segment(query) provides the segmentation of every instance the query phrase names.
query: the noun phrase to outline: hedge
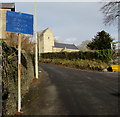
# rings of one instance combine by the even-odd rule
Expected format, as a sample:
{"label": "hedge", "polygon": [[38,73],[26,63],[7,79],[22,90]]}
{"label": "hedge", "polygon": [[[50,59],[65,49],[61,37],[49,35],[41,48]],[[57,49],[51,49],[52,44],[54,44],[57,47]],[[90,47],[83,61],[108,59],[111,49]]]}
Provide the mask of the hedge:
{"label": "hedge", "polygon": [[107,62],[111,61],[113,53],[111,49],[108,49],[104,50],[97,50],[93,52],[92,51],[82,52],[83,51],[75,52],[61,52],[47,53],[43,53],[41,54],[41,58],[50,59],[64,59],[69,60],[80,59],[95,60],[93,59],[104,61],[102,62]]}

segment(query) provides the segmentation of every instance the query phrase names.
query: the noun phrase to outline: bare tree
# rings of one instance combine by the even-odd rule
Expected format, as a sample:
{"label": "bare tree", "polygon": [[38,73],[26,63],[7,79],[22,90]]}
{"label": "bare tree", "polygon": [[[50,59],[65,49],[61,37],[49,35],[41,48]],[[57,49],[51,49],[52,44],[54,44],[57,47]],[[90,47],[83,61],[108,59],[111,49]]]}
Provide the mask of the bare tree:
{"label": "bare tree", "polygon": [[105,2],[104,6],[100,8],[102,9],[99,9],[103,12],[104,16],[104,24],[106,25],[110,25],[116,21],[117,20],[119,20],[120,14],[120,0],[112,0],[108,2]]}
{"label": "bare tree", "polygon": [[15,33],[7,32],[6,35],[6,39],[5,40],[6,44],[10,46],[11,47],[15,47],[16,49],[18,45],[17,42],[17,34]]}
{"label": "bare tree", "polygon": [[[33,39],[32,41],[32,36],[25,34],[27,35],[22,35],[21,44],[22,42],[21,46],[22,44],[22,50],[25,50],[27,52],[33,52],[34,51],[34,47],[35,45]],[[6,35],[6,39],[5,40],[6,44],[10,46],[11,47],[18,48],[18,34],[14,33],[7,32]]]}
{"label": "bare tree", "polygon": [[86,40],[84,41],[79,45],[77,46],[80,51],[88,51],[90,49],[87,48],[87,44],[91,42],[90,40]]}

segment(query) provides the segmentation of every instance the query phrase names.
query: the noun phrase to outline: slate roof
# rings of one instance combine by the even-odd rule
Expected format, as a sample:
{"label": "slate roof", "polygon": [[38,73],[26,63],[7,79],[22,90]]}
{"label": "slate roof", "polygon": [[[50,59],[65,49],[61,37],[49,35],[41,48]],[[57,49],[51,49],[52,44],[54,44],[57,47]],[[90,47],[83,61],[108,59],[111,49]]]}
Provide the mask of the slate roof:
{"label": "slate roof", "polygon": [[54,45],[54,47],[58,48],[62,48],[73,49],[79,49],[73,44],[69,44],[59,43],[55,42]]}
{"label": "slate roof", "polygon": [[41,36],[43,35],[45,31],[49,29],[49,28],[44,29],[46,30],[42,30],[38,32],[38,35]]}
{"label": "slate roof", "polygon": [[15,11],[15,3],[0,3],[0,9],[11,9],[11,11]]}

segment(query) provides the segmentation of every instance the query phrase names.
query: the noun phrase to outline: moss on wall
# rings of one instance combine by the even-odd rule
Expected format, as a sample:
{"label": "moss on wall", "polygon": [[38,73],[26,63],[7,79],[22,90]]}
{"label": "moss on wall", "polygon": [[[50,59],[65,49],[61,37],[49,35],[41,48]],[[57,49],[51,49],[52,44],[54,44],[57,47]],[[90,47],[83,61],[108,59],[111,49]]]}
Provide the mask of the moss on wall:
{"label": "moss on wall", "polygon": [[[3,50],[2,54],[2,64],[3,68],[2,73],[2,101],[3,109],[2,111],[3,115],[14,115],[16,113],[17,109],[17,82],[18,82],[17,78],[18,62],[17,64],[18,58],[17,60],[18,56],[17,55],[18,51],[14,48],[8,47],[5,42],[2,42],[2,46]],[[34,67],[32,58],[33,58],[31,54],[29,54],[24,51],[22,51],[22,82],[22,99],[29,89],[29,87],[34,77]]]}

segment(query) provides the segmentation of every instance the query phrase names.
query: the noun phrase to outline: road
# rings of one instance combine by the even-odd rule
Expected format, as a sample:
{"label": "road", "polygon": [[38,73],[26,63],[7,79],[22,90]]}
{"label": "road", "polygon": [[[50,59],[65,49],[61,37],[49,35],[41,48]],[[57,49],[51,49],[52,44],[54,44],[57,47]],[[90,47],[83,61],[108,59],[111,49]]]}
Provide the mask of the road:
{"label": "road", "polygon": [[116,73],[95,72],[88,71],[84,71],[66,68],[58,66],[46,64],[40,64],[40,65],[49,75],[49,77],[51,81],[57,88],[58,94],[60,99],[61,99],[69,113],[69,115],[116,115],[118,112],[118,99],[120,98],[120,94],[118,92],[118,74]]}
{"label": "road", "polygon": [[118,113],[118,99],[120,99],[120,93],[118,93],[118,75],[117,73],[103,72],[99,72],[85,71],[68,68],[63,67],[49,64],[41,64],[40,62],[39,69],[42,72],[39,72],[39,79],[40,83],[38,82],[36,86],[34,83],[32,87],[31,87],[29,92],[25,97],[22,103],[23,103],[23,115],[117,115]]}

